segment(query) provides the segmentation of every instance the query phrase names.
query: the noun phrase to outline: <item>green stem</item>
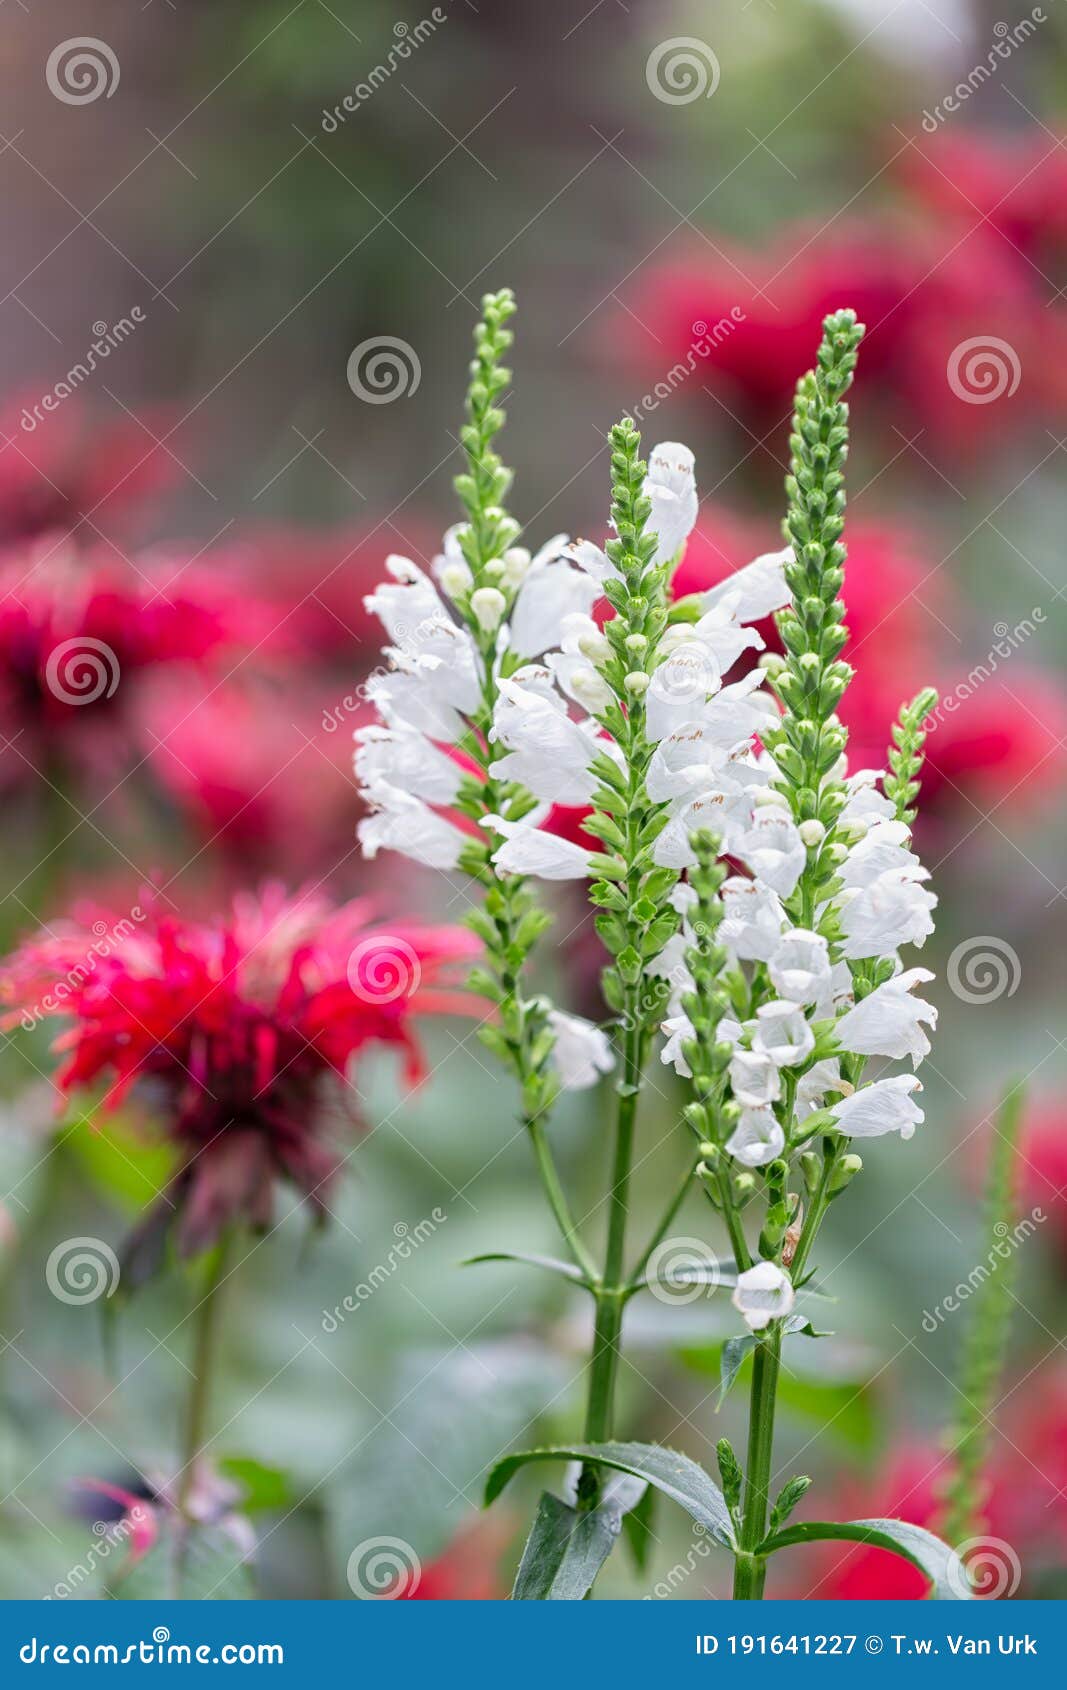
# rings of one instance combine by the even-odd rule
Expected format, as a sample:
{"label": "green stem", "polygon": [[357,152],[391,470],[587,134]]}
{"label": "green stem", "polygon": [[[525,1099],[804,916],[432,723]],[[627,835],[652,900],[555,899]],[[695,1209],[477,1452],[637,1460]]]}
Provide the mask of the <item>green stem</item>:
{"label": "green stem", "polygon": [[[613,1437],[615,1397],[622,1319],[627,1287],[624,1283],[626,1234],[640,1072],[640,1034],[635,1025],[636,1016],[630,1015],[625,1044],[623,1076],[619,1084],[616,1132],[604,1274],[596,1292],[596,1314],[584,1435],[587,1442],[603,1442]],[[579,1497],[589,1506],[599,1494],[599,1478],[594,1468],[585,1467],[579,1482]]]}
{"label": "green stem", "polygon": [[561,1233],[575,1261],[592,1284],[598,1284],[598,1272],[592,1257],[583,1243],[560,1180],[542,1122],[531,1118],[526,1123],[546,1197]]}
{"label": "green stem", "polygon": [[734,1599],[762,1599],[764,1590],[765,1560],[754,1553],[766,1533],[772,1458],[775,1408],[781,1346],[781,1330],[776,1327],[771,1333],[760,1337],[756,1344],[751,1381],[746,1483],[740,1537],[740,1552],[735,1562]]}
{"label": "green stem", "polygon": [[178,1493],[178,1508],[188,1519],[190,1502],[194,1489],[198,1465],[207,1440],[211,1377],[221,1300],[219,1293],[225,1274],[229,1240],[224,1234],[217,1247],[208,1274],[202,1297],[195,1310],[195,1332],[193,1362],[193,1378],[187,1402],[182,1468],[180,1473]]}

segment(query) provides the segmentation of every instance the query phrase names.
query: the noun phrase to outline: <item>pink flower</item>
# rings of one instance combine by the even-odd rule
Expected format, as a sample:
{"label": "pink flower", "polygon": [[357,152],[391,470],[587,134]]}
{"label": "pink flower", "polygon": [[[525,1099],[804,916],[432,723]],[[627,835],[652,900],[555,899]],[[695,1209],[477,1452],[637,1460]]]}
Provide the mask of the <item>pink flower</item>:
{"label": "pink flower", "polygon": [[246,648],[266,624],[267,612],[256,600],[199,569],[153,558],[133,567],[103,548],[79,558],[53,539],[0,558],[0,730],[13,745],[0,765],[7,780],[19,778],[28,768],[113,761],[138,734],[137,711],[132,708],[140,676],[164,666],[197,665]]}
{"label": "pink flower", "polygon": [[396,1044],[405,1054],[408,1081],[420,1079],[424,1064],[410,1024],[415,1013],[470,1012],[472,999],[448,988],[455,965],[477,953],[477,941],[463,930],[398,923],[387,929],[368,925],[369,909],[361,900],[335,908],[310,891],[288,899],[280,885],[237,896],[230,912],[213,921],[185,921],[150,900],[124,918],[85,908],[24,945],[8,963],[0,987],[13,1008],[8,1025],[27,1013],[71,1016],[74,1025],[55,1044],[68,1055],[57,1081],[66,1092],[107,1082],[103,1106],[114,1109],[130,1092],[161,1126],[178,1155],[170,1191],[142,1224],[130,1262],[134,1282],[155,1265],[173,1222],[182,1256],[204,1249],[234,1219],[262,1228],[270,1223],[274,1181],[288,1178],[321,1214],[325,1190],[341,1161],[327,1134],[329,1104],[352,1102],[346,1083],[351,1065],[370,1044]]}
{"label": "pink flower", "polygon": [[167,431],[164,417],[146,414],[144,425],[130,417],[102,423],[82,397],[69,397],[56,409],[42,412],[40,406],[51,385],[44,377],[37,388],[21,393],[0,410],[0,544],[28,539],[46,532],[71,533],[92,512],[95,529],[82,524],[83,539],[92,541],[98,528],[110,532],[137,507],[175,482],[179,466],[155,440]]}
{"label": "pink flower", "polygon": [[[1062,411],[1066,396],[1048,349],[1064,332],[1035,281],[1035,272],[1010,244],[973,218],[967,228],[884,218],[876,224],[853,222],[829,233],[812,223],[783,227],[767,249],[726,248],[721,259],[702,249],[653,271],[632,302],[634,315],[655,327],[656,344],[634,341],[631,318],[622,344],[636,347],[650,386],[672,365],[689,370],[694,400],[710,391],[716,422],[726,427],[732,414],[742,426],[745,455],[756,470],[767,470],[770,460],[751,435],[783,447],[795,382],[810,362],[810,346],[824,316],[847,298],[867,325],[863,373],[855,401],[879,413],[896,451],[925,428],[921,449],[938,465],[948,457],[1002,449],[1006,432]],[[972,402],[964,343],[992,337],[1008,345],[1009,369],[995,406]]]}

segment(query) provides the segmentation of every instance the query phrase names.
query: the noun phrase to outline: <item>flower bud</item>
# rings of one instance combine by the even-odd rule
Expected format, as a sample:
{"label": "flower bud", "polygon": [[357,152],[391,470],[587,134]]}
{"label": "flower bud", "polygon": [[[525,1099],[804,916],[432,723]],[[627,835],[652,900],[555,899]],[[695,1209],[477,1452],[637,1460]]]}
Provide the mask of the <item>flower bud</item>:
{"label": "flower bud", "polygon": [[492,632],[498,627],[505,611],[507,602],[504,595],[498,588],[490,586],[477,589],[471,596],[471,609],[480,627],[486,632]]}
{"label": "flower bud", "polygon": [[631,653],[642,654],[647,650],[648,638],[642,633],[632,633],[625,638],[626,649]]}
{"label": "flower bud", "polygon": [[611,657],[611,647],[609,642],[603,634],[597,632],[582,635],[577,642],[579,650],[596,668],[602,665]]}
{"label": "flower bud", "polygon": [[851,1181],[862,1169],[863,1164],[861,1157],[853,1153],[849,1153],[842,1157],[838,1164],[827,1191],[830,1197],[834,1197],[843,1192]]}
{"label": "flower bud", "polygon": [[800,823],[798,829],[800,837],[806,847],[810,849],[818,847],[826,837],[826,829],[821,821],[811,818]]}
{"label": "flower bud", "polygon": [[521,584],[530,566],[531,559],[529,551],[522,547],[512,547],[505,552],[503,560],[505,577],[509,586],[516,588]]}
{"label": "flower bud", "polygon": [[650,682],[649,676],[641,671],[634,671],[626,675],[624,684],[628,692],[635,696],[641,697],[648,689]]}
{"label": "flower bud", "polygon": [[465,562],[457,560],[447,563],[441,570],[440,583],[447,596],[454,600],[466,594],[473,584],[473,576]]}

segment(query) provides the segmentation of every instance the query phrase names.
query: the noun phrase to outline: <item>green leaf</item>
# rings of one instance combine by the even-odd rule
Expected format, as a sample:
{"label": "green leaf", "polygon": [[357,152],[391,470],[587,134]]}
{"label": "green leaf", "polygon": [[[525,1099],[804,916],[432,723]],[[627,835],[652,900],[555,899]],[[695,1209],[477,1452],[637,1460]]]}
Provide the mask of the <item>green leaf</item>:
{"label": "green leaf", "polygon": [[500,1251],[483,1253],[466,1259],[459,1265],[464,1266],[490,1262],[513,1262],[536,1266],[556,1273],[574,1282],[589,1286],[589,1281],[579,1267],[558,1259],[533,1253]]}
{"label": "green leaf", "polygon": [[100,1112],[79,1117],[65,1134],[63,1142],[77,1158],[83,1170],[97,1187],[128,1211],[136,1213],[156,1200],[168,1184],[175,1165],[174,1152],[169,1145],[152,1140],[123,1118]]}
{"label": "green leaf", "polygon": [[266,1465],[253,1458],[227,1457],[218,1462],[218,1469],[222,1475],[235,1481],[243,1489],[240,1503],[241,1513],[287,1508],[295,1501],[289,1477],[283,1469]]}
{"label": "green leaf", "polygon": [[[758,1339],[753,1333],[729,1339],[723,1346],[721,1363],[720,1386],[716,1407],[717,1413],[735,1383],[745,1359],[755,1349]],[[829,1337],[833,1334],[816,1332],[807,1316],[792,1314],[782,1323],[783,1336],[802,1334],[812,1338]]]}
{"label": "green leaf", "polygon": [[636,1568],[639,1573],[646,1570],[655,1539],[653,1522],[655,1515],[657,1492],[653,1486],[645,1484],[634,1506],[623,1515],[623,1532]]}
{"label": "green leaf", "polygon": [[525,1546],[512,1593],[512,1600],[583,1600],[619,1537],[624,1517],[648,1492],[647,1486],[623,1475],[617,1482],[606,1485],[600,1501],[593,1509],[581,1510],[549,1493],[543,1493],[531,1532]]}
{"label": "green leaf", "polygon": [[516,1472],[527,1463],[546,1460],[590,1462],[643,1479],[683,1507],[721,1547],[735,1547],[734,1528],[722,1493],[702,1468],[681,1453],[660,1446],[637,1443],[608,1442],[600,1444],[577,1444],[544,1448],[509,1455],[494,1465],[487,1480],[485,1499],[487,1505],[496,1499]]}
{"label": "green leaf", "polygon": [[973,1594],[965,1567],[957,1553],[935,1535],[921,1527],[894,1519],[871,1519],[843,1523],[823,1522],[808,1522],[796,1524],[768,1537],[755,1552],[763,1557],[783,1548],[816,1541],[852,1541],[870,1544],[898,1554],[920,1569],[932,1584],[930,1594],[935,1600],[971,1599]]}

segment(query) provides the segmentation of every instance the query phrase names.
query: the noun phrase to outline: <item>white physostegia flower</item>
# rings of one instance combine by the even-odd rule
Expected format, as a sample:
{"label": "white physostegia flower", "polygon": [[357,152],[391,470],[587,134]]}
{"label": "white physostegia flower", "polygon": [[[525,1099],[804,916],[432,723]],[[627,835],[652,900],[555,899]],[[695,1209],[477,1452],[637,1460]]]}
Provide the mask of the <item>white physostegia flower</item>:
{"label": "white physostegia flower", "polygon": [[564,1090],[586,1089],[596,1084],[599,1078],[613,1069],[615,1061],[610,1039],[599,1027],[585,1019],[551,1009],[547,1015],[548,1024],[555,1036],[551,1059]]}
{"label": "white physostegia flower", "polygon": [[806,1005],[819,1002],[830,989],[831,971],[828,942],[823,936],[805,928],[792,928],[784,933],[768,959],[768,973],[772,983],[782,998]]}
{"label": "white physostegia flower", "polygon": [[924,1113],[913,1100],[913,1094],[922,1089],[920,1080],[914,1075],[904,1074],[881,1079],[863,1087],[832,1107],[830,1111],[834,1126],[848,1137],[873,1138],[897,1131],[904,1140],[912,1137],[916,1126],[924,1121]]}
{"label": "white physostegia flower", "polygon": [[792,818],[777,805],[758,809],[742,842],[744,856],[756,879],[782,897],[788,897],[794,889],[806,862],[806,849]]}
{"label": "white physostegia flower", "polygon": [[792,557],[792,548],[787,546],[779,551],[760,555],[748,565],[733,573],[701,596],[701,605],[705,613],[716,608],[727,595],[735,595],[734,614],[741,622],[757,622],[789,603],[791,594],[785,579],[784,565]]}
{"label": "white physostegia flower", "polygon": [[780,1155],[785,1145],[784,1130],[769,1107],[748,1107],[743,1109],[737,1126],[725,1146],[727,1152],[745,1167],[752,1168],[764,1166]]}
{"label": "white physostegia flower", "polygon": [[757,1025],[752,1036],[752,1049],[765,1053],[778,1067],[795,1067],[806,1059],[814,1049],[814,1035],[801,1005],[785,1000],[776,1000],[758,1007],[756,1018]]}
{"label": "white physostegia flower", "polygon": [[365,856],[373,859],[382,848],[399,851],[424,866],[445,870],[457,868],[461,851],[468,837],[420,799],[383,780],[375,780],[366,787],[364,795],[372,811],[358,823],[357,834]]}
{"label": "white physostegia flower", "polygon": [[599,584],[563,555],[568,536],[558,535],[533,557],[525,573],[509,618],[510,648],[522,657],[537,657],[561,644],[564,620],[572,614],[588,615],[600,594]]}
{"label": "white physostegia flower", "polygon": [[355,774],[366,788],[383,781],[431,804],[449,805],[455,802],[463,772],[459,763],[436,746],[423,734],[407,726],[388,727],[373,724],[356,730]]}
{"label": "white physostegia flower", "polygon": [[795,1291],[788,1274],[774,1262],[763,1260],[739,1275],[731,1300],[752,1331],[761,1331],[774,1319],[788,1315],[795,1305]]}
{"label": "white physostegia flower", "polygon": [[737,1102],[750,1109],[760,1109],[779,1100],[782,1092],[780,1068],[765,1051],[738,1049],[732,1058],[729,1067],[730,1087]]}
{"label": "white physostegia flower", "polygon": [[921,946],[934,929],[931,912],[938,900],[922,883],[930,876],[920,865],[886,870],[861,888],[847,888],[841,899],[842,956],[853,961],[890,955],[907,943]]}
{"label": "white physostegia flower", "polygon": [[897,1059],[908,1056],[916,1067],[930,1049],[930,1042],[923,1030],[922,1022],[936,1028],[938,1013],[936,1007],[911,993],[913,988],[934,978],[930,970],[914,968],[902,972],[876,988],[837,1021],[835,1033],[842,1048],[854,1054],[883,1056]]}
{"label": "white physostegia flower", "polygon": [[521,685],[522,670],[516,679],[499,681],[499,702],[494,719],[494,738],[507,752],[490,765],[490,774],[504,781],[518,781],[541,800],[576,806],[588,803],[597,783],[589,767],[598,747],[594,728],[570,718],[563,698]]}
{"label": "white physostegia flower", "polygon": [[528,822],[512,822],[498,816],[485,816],[482,825],[492,832],[503,835],[504,841],[494,852],[492,860],[500,872],[535,876],[548,880],[586,879],[589,873],[588,850]]}

